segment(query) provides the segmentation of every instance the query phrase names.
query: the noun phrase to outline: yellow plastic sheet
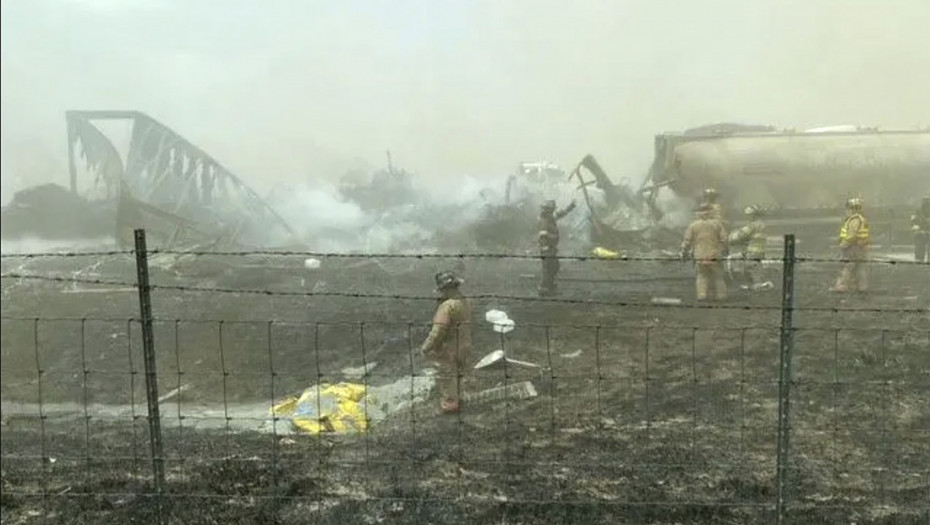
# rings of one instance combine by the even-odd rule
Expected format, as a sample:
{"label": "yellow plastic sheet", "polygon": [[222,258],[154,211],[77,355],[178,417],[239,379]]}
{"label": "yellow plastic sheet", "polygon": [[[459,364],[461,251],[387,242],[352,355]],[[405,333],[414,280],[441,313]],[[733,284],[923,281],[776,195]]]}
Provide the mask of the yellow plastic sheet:
{"label": "yellow plastic sheet", "polygon": [[598,246],[592,250],[592,255],[598,258],[605,259],[618,259],[621,257],[620,253]]}
{"label": "yellow plastic sheet", "polygon": [[366,398],[366,387],[360,384],[348,383],[324,384],[308,388],[299,396],[291,396],[274,405],[271,410],[273,415],[283,417],[290,417],[294,427],[303,433],[316,434],[328,432],[337,433],[364,432],[370,427],[364,406],[372,400]]}

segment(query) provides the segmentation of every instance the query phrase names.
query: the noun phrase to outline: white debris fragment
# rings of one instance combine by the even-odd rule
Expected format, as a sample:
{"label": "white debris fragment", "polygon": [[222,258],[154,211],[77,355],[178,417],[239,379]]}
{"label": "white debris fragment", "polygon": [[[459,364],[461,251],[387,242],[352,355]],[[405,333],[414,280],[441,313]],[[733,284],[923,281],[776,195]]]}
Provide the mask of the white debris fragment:
{"label": "white debris fragment", "polygon": [[682,303],[682,301],[680,298],[664,297],[653,297],[651,300],[652,304],[667,305],[678,305]]}
{"label": "white debris fragment", "polygon": [[342,369],[340,372],[348,378],[353,379],[359,379],[368,375],[369,372],[376,366],[377,366],[377,362],[370,362],[363,366],[355,367],[347,367]]}
{"label": "white debris fragment", "polygon": [[476,369],[481,369],[489,366],[494,363],[504,359],[504,354],[502,350],[495,350],[481,359],[474,367]]}
{"label": "white debris fragment", "polygon": [[313,258],[309,258],[304,261],[304,265],[306,269],[311,270],[319,269],[321,266],[321,261],[317,259]]}
{"label": "white debris fragment", "polygon": [[515,322],[509,318],[507,313],[496,309],[487,311],[485,317],[487,322],[491,323],[494,331],[498,333],[506,334],[514,330],[515,326]]}
{"label": "white debris fragment", "polygon": [[463,397],[466,402],[475,403],[508,399],[530,399],[538,396],[538,392],[532,382],[528,381],[519,382],[496,387],[473,393],[466,393]]}
{"label": "white debris fragment", "polygon": [[505,312],[495,309],[487,311],[485,315],[486,321],[493,324],[509,317]]}
{"label": "white debris fragment", "polygon": [[515,322],[511,319],[506,319],[498,323],[493,324],[493,331],[504,334],[508,333],[514,330],[515,326]]}
{"label": "white debris fragment", "polygon": [[506,357],[502,350],[495,350],[481,359],[474,367],[476,369],[485,369],[497,365],[499,366],[505,363],[512,366],[520,366],[530,368],[541,368],[540,365],[533,363],[514,359]]}
{"label": "white debris fragment", "polygon": [[173,398],[182,393],[190,388],[191,384],[185,384],[178,387],[158,398],[158,403],[163,403]]}

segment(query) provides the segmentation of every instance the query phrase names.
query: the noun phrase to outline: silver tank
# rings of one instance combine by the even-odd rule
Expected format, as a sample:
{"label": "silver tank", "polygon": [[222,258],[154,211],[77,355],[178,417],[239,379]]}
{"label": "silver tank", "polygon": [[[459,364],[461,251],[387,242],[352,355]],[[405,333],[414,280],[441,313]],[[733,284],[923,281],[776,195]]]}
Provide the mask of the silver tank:
{"label": "silver tank", "polygon": [[750,204],[760,203],[784,209],[836,208],[849,196],[862,196],[870,206],[912,205],[930,191],[930,130],[905,131],[848,130],[840,128],[825,128],[816,132],[713,132],[690,134],[665,134],[656,137],[656,157],[650,175],[653,184],[667,185],[678,195],[687,198],[698,198],[705,187],[716,187],[728,206],[738,208]]}

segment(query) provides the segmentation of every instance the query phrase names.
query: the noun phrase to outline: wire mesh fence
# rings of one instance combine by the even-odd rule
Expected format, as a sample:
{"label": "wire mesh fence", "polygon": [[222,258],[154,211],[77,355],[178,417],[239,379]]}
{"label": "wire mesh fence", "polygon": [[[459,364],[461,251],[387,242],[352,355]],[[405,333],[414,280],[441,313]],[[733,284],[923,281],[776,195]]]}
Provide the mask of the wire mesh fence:
{"label": "wire mesh fence", "polygon": [[[441,415],[435,387],[437,372],[418,350],[431,325],[420,321],[397,321],[412,311],[429,320],[428,294],[395,292],[368,297],[352,290],[326,300],[366,304],[353,320],[333,321],[310,290],[271,307],[272,314],[304,301],[309,320],[224,320],[220,297],[235,294],[197,286],[152,284],[154,363],[146,367],[144,326],[136,311],[124,315],[38,316],[11,314],[6,301],[26,300],[23,288],[5,289],[2,325],[3,519],[97,522],[141,521],[161,523],[230,522],[301,523],[385,522],[476,523],[596,522],[713,523],[793,522],[926,523],[930,520],[930,321],[920,288],[930,282],[898,275],[918,290],[913,300],[908,287],[871,300],[810,298],[808,281],[823,281],[823,272],[806,274],[803,269],[827,262],[799,263],[795,325],[782,327],[779,289],[763,300],[735,298],[724,304],[663,303],[598,294],[539,300],[504,289],[473,294],[483,307],[532,303],[514,331],[501,334],[478,322],[469,365],[498,349],[506,358],[461,373],[464,403],[458,415]],[[168,295],[201,293],[217,304],[204,316],[178,316]],[[60,273],[39,276],[91,286],[136,286],[130,278]],[[791,376],[779,377],[785,329],[792,333]],[[776,466],[779,433],[790,437],[783,470]],[[148,399],[156,391],[160,428],[153,430]],[[780,425],[779,402],[791,397],[787,421]],[[25,283],[19,271],[4,273],[4,282]],[[926,274],[926,265],[906,268]]]}

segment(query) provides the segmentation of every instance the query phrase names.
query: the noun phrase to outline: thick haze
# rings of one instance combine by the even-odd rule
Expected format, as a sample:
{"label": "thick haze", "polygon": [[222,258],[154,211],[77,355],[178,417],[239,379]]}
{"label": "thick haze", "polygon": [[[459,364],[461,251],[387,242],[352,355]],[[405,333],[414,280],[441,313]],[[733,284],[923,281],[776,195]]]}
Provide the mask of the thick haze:
{"label": "thick haze", "polygon": [[846,123],[907,128],[930,123],[930,0],[804,0],[472,1],[319,1],[11,0],[2,2],[2,200],[7,202],[16,188],[50,180],[67,184],[65,109],[136,109],[150,114],[205,149],[263,193],[276,183],[338,177],[346,167],[362,162],[380,166],[389,148],[399,166],[451,182],[458,175],[504,176],[521,160],[547,159],[569,166],[591,151],[614,176],[640,177],[651,160],[654,134],[723,120],[800,127]]}

